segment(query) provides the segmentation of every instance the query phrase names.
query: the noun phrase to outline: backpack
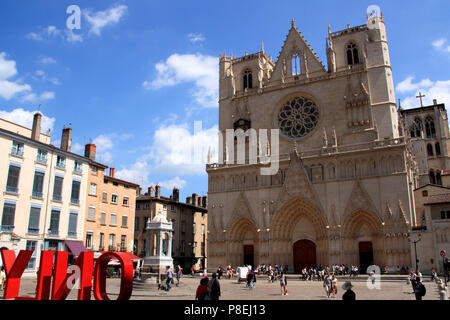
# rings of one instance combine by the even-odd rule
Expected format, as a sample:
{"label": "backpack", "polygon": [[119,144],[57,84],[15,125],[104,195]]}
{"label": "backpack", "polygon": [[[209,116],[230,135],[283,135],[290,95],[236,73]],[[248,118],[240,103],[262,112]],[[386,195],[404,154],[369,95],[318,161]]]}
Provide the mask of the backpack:
{"label": "backpack", "polygon": [[425,296],[426,294],[426,289],[424,285],[420,282],[419,282],[416,287],[416,288],[418,292],[421,296]]}

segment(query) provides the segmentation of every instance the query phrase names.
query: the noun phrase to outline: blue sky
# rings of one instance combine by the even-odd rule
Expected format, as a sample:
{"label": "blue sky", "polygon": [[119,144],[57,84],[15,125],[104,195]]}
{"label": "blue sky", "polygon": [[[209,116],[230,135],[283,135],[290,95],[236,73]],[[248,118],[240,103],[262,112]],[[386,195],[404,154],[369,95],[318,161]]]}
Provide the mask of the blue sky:
{"label": "blue sky", "polygon": [[[30,126],[32,113],[39,107],[46,118],[44,126],[51,129],[52,141],[58,145],[63,126],[71,124],[73,131],[73,151],[83,153],[84,145],[91,141],[97,144],[100,162],[116,167],[116,175],[140,184],[145,188],[158,182],[163,186],[163,194],[168,195],[174,185],[180,186],[182,199],[193,192],[204,195],[207,191],[207,177],[203,164],[185,163],[183,151],[194,145],[203,145],[205,156],[209,145],[214,145],[218,118],[217,98],[218,82],[218,57],[221,52],[232,50],[236,56],[259,51],[263,40],[266,52],[276,59],[293,20],[326,66],[325,39],[329,22],[334,31],[365,23],[366,8],[373,3],[382,8],[386,23],[397,98],[401,98],[404,108],[417,106],[416,92],[420,90],[426,95],[425,102],[431,103],[434,97],[450,106],[450,20],[448,16],[450,5],[448,1],[369,1],[311,1],[125,1],[1,0],[0,8],[0,116]],[[71,4],[81,7],[81,29],[69,31],[65,23],[69,16],[65,11]],[[194,133],[194,121],[202,121],[203,131]]]}

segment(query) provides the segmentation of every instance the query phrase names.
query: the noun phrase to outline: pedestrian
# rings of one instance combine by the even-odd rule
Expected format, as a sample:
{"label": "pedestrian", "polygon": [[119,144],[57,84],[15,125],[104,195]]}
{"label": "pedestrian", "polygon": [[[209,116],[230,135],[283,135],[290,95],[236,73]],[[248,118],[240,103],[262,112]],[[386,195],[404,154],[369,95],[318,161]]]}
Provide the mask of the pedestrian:
{"label": "pedestrian", "polygon": [[434,267],[433,269],[432,267],[431,272],[431,281],[434,281],[436,279],[437,275]]}
{"label": "pedestrian", "polygon": [[286,276],[284,272],[282,271],[279,277],[280,278],[281,294],[282,295],[288,295],[287,290],[287,285]]}
{"label": "pedestrian", "polygon": [[205,267],[203,270],[203,277],[206,278],[207,276],[207,270]]}
{"label": "pedestrian", "polygon": [[209,296],[211,300],[219,300],[221,293],[219,280],[217,278],[217,274],[215,273],[212,274],[212,279],[210,280],[209,281],[207,285],[208,289]]}
{"label": "pedestrian", "polygon": [[342,287],[346,292],[343,294],[342,299],[342,300],[347,301],[352,301],[356,300],[356,296],[355,292],[351,289],[353,286],[350,281],[346,281]]}
{"label": "pedestrian", "polygon": [[252,271],[249,271],[247,274],[247,288],[248,286],[251,291],[253,288],[254,275]]}
{"label": "pedestrian", "polygon": [[416,298],[416,300],[422,300],[422,297],[426,295],[426,289],[422,282],[419,280],[417,280],[416,283],[416,285],[414,289],[414,293]]}
{"label": "pedestrian", "polygon": [[176,286],[178,287],[180,283],[180,279],[182,276],[182,269],[180,265],[177,265],[176,274],[177,283]]}
{"label": "pedestrian", "polygon": [[208,289],[207,285],[209,281],[209,279],[207,278],[202,278],[198,287],[197,287],[195,299],[200,301],[205,300],[209,300]]}
{"label": "pedestrian", "polygon": [[337,294],[337,278],[334,273],[333,273],[331,281],[332,281],[332,288],[333,298],[335,298]]}
{"label": "pedestrian", "polygon": [[167,286],[166,290],[169,291],[171,289],[171,285],[170,285],[173,280],[173,272],[170,266],[167,266],[166,281],[166,288]]}
{"label": "pedestrian", "polygon": [[410,274],[410,280],[413,291],[413,293],[415,292],[415,288],[417,283],[417,279],[416,275],[414,271],[413,270]]}
{"label": "pedestrian", "polygon": [[194,276],[195,274],[195,268],[193,265],[191,268],[191,275]]}
{"label": "pedestrian", "polygon": [[0,290],[4,290],[4,287],[6,279],[6,275],[4,266],[1,266],[0,273]]}
{"label": "pedestrian", "polygon": [[324,279],[323,283],[323,287],[324,287],[328,298],[330,298],[332,282],[332,279],[329,273],[328,272]]}

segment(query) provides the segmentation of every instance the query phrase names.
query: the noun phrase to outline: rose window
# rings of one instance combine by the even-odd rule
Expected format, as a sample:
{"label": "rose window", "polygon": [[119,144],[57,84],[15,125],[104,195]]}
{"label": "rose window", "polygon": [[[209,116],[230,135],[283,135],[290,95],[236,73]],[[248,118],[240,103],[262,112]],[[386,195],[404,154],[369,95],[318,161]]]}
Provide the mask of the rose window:
{"label": "rose window", "polygon": [[303,97],[295,97],[284,103],[278,115],[278,126],[282,134],[293,139],[304,137],[313,131],[317,124],[319,119],[319,111],[317,106],[311,99]]}

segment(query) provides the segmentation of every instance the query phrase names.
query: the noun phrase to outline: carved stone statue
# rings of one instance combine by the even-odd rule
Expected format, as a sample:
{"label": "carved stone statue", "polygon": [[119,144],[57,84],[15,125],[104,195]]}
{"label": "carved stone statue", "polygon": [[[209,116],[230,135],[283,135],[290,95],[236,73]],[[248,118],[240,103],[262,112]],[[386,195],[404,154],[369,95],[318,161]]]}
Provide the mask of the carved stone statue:
{"label": "carved stone statue", "polygon": [[235,79],[233,71],[232,65],[230,65],[230,69],[231,85],[231,92],[233,97],[235,94],[236,87],[235,84]]}
{"label": "carved stone statue", "polygon": [[282,83],[284,83],[287,72],[286,62],[285,58],[283,58],[283,62],[282,75]]}

